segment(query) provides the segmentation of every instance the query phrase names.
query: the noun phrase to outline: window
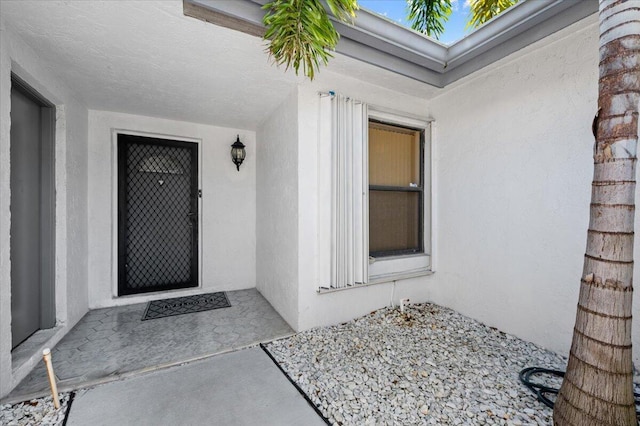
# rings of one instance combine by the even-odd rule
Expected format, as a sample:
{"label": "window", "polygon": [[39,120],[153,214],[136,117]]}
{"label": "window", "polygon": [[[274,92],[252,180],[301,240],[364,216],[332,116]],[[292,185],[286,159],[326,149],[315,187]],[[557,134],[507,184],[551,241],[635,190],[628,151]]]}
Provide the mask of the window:
{"label": "window", "polygon": [[374,282],[384,282],[426,274],[431,270],[431,219],[430,122],[377,108],[338,94],[320,94],[318,161],[318,194],[319,198],[318,225],[318,279],[320,288],[343,288]]}
{"label": "window", "polygon": [[423,169],[423,161],[424,131],[370,120],[368,130],[369,203],[369,256],[380,257],[396,255],[422,253],[423,249]]}

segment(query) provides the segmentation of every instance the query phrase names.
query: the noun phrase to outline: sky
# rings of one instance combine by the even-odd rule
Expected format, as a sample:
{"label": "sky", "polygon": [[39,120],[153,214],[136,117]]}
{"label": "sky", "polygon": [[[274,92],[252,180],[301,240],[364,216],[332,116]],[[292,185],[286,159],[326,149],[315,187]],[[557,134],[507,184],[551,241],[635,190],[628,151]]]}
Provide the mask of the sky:
{"label": "sky", "polygon": [[[469,8],[466,1],[462,0],[452,0],[453,11],[445,25],[445,32],[440,36],[439,41],[447,44],[451,44],[468,34],[470,30],[465,30],[465,27],[469,13]],[[410,24],[406,21],[407,10],[406,6],[407,4],[406,0],[358,0],[358,3],[361,7],[380,14],[409,28]]]}

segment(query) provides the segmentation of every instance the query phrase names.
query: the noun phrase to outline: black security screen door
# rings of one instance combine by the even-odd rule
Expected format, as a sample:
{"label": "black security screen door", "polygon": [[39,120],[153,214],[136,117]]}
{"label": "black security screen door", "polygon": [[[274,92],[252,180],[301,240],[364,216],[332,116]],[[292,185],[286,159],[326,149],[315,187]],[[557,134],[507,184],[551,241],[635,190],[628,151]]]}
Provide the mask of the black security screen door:
{"label": "black security screen door", "polygon": [[186,142],[120,134],[118,138],[119,232],[119,295],[124,295],[181,288],[196,287],[198,283],[198,197],[197,144]]}

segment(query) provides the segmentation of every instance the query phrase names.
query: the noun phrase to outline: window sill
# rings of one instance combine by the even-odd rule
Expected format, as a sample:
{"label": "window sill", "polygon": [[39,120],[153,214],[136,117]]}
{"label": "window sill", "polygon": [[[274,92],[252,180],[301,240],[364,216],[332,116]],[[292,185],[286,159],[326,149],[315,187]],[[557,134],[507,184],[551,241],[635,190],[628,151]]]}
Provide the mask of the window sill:
{"label": "window sill", "polygon": [[376,280],[381,277],[392,277],[398,275],[409,274],[418,271],[431,270],[431,256],[424,253],[417,253],[415,254],[408,254],[384,257],[377,257],[374,261],[369,263],[369,281]]}
{"label": "window sill", "polygon": [[371,265],[378,262],[392,261],[395,260],[411,258],[425,257],[429,257],[429,255],[422,252],[418,252],[416,253],[404,253],[385,256],[379,256],[377,257],[373,256],[369,256],[369,264]]}
{"label": "window sill", "polygon": [[374,285],[399,281],[418,277],[431,275],[435,273],[435,271],[428,269],[419,269],[421,270],[406,271],[398,273],[385,274],[383,275],[371,276],[368,283],[362,284],[358,284],[346,287],[338,288],[319,288],[317,291],[318,294],[324,294],[357,288],[362,288]]}
{"label": "window sill", "polygon": [[430,268],[422,268],[420,269],[383,274],[375,275],[370,276],[368,284],[374,284],[391,282],[423,276],[430,275],[434,273]]}

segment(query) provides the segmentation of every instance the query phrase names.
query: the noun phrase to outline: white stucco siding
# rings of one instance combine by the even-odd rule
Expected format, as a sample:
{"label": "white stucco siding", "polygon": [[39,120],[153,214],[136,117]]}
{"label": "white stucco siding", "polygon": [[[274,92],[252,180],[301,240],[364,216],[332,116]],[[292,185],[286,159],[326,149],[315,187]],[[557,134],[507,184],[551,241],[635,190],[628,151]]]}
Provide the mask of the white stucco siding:
{"label": "white stucco siding", "polygon": [[[114,250],[116,242],[113,232],[118,227],[114,217],[115,172],[113,130],[119,130],[138,132],[151,136],[193,140],[200,143],[201,215],[201,288],[172,291],[173,296],[205,292],[242,289],[255,287],[256,219],[256,168],[255,131],[218,127],[128,114],[90,110],[89,118],[89,306],[94,308],[133,303],[166,297],[167,292],[117,298],[117,278],[114,270],[116,254]],[[247,156],[238,172],[231,160],[230,147],[238,135],[246,146]]]}
{"label": "white stucco siding", "polygon": [[[568,353],[574,321],[588,224],[592,173],[593,137],[590,124],[597,109],[598,51],[598,28],[592,17],[564,31],[552,41],[542,41],[455,85],[430,103],[430,112],[436,120],[435,159],[438,240],[436,246],[438,262],[429,293],[432,300],[495,327],[564,354]],[[639,323],[636,318],[634,326],[637,348]]]}
{"label": "white stucco siding", "polygon": [[356,76],[346,77],[324,69],[313,83],[305,83],[299,87],[298,98],[299,130],[298,157],[299,195],[299,264],[299,311],[298,330],[343,322],[393,303],[398,304],[400,298],[409,298],[414,301],[425,301],[428,297],[428,278],[404,280],[397,283],[379,284],[321,294],[317,292],[319,268],[329,268],[319,262],[318,247],[319,220],[324,220],[331,216],[327,213],[331,205],[331,199],[322,199],[318,190],[318,132],[319,92],[326,92],[331,90],[375,106],[426,118],[427,110],[427,101],[365,82]]}
{"label": "white stucco siding", "polygon": [[299,277],[298,273],[299,243],[298,217],[300,209],[298,198],[298,111],[297,92],[295,89],[284,102],[278,106],[257,131],[257,251],[256,258],[257,288],[294,330],[298,325],[298,313]]}
{"label": "white stucco siding", "polygon": [[[64,181],[59,183],[56,187],[66,187],[66,191],[62,192],[66,198],[65,202],[66,208],[66,220],[58,221],[61,226],[66,226],[66,244],[59,249],[67,251],[61,254],[56,253],[56,257],[61,261],[66,260],[66,265],[59,265],[58,270],[66,272],[66,277],[60,273],[57,278],[59,283],[67,282],[66,287],[58,286],[66,290],[66,294],[60,296],[67,299],[68,321],[74,325],[88,310],[88,276],[87,263],[89,250],[87,233],[88,187],[87,179],[88,171],[88,145],[87,141],[88,131],[88,112],[86,108],[77,104],[69,103],[64,110],[65,120],[59,120],[59,124],[66,123],[65,166],[66,174],[57,178]],[[56,196],[61,194],[57,189]]]}
{"label": "white stucco siding", "polygon": [[56,193],[55,248],[56,252],[55,275],[56,320],[59,328],[48,343],[52,346],[86,313],[88,306],[86,282],[87,276],[87,110],[72,90],[61,83],[57,75],[58,70],[53,70],[21,39],[0,18],[0,396],[4,395],[30,371],[41,358],[41,354],[35,353],[20,366],[12,365],[11,350],[11,315],[10,202],[11,198],[10,181],[11,72],[15,73],[56,106],[55,151],[55,181]]}

